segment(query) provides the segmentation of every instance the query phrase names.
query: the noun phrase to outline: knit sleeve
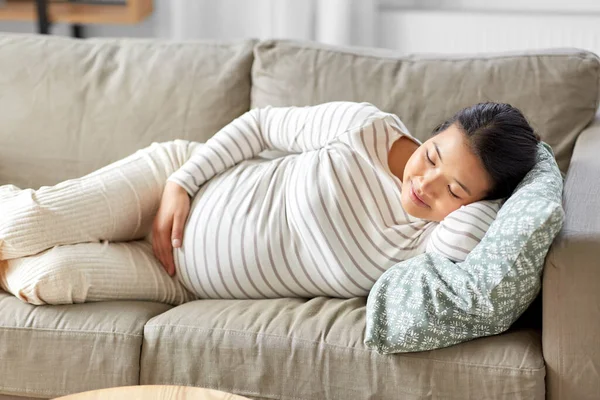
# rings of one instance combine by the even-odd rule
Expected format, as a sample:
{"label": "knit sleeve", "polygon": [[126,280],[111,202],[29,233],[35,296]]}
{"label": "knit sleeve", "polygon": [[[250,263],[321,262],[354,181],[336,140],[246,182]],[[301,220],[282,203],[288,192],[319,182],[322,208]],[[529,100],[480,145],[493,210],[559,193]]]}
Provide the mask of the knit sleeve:
{"label": "knit sleeve", "polygon": [[426,252],[431,253],[437,253],[455,262],[464,262],[469,254],[481,241],[495,219],[504,199],[497,200],[481,200],[461,207],[450,214],[436,226],[428,240]]}
{"label": "knit sleeve", "polygon": [[342,134],[373,116],[382,112],[371,104],[339,101],[312,106],[296,107],[273,107],[255,108],[243,114],[221,129],[202,146],[196,153],[168,178],[185,189],[192,198],[197,192],[201,185],[216,175],[241,162],[255,157],[264,150],[277,150],[293,153],[299,153],[321,149]]}

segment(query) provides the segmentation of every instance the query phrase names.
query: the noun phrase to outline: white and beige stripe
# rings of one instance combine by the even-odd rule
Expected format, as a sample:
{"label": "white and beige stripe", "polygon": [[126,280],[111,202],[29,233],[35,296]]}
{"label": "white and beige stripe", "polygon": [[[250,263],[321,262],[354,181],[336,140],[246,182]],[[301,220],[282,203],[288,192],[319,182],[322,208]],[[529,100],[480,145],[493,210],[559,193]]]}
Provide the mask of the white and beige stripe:
{"label": "white and beige stripe", "polygon": [[426,251],[432,253],[437,253],[455,262],[463,262],[471,251],[480,243],[496,216],[505,199],[499,199],[497,200],[485,200],[472,203],[461,207],[450,214],[433,230],[428,240]]}
{"label": "white and beige stripe", "polygon": [[[398,118],[367,103],[333,102],[315,106],[299,107],[268,107],[249,111],[218,132],[181,168],[168,179],[183,186],[194,197],[182,248],[176,250],[176,263],[183,284],[201,298],[250,298],[330,296],[343,298],[367,295],[377,278],[390,266],[425,251],[427,233],[437,224],[411,217],[403,210],[400,201],[400,185],[387,168],[387,154],[392,143],[408,131]],[[259,160],[254,157],[265,150],[279,150],[287,155],[273,160]]]}

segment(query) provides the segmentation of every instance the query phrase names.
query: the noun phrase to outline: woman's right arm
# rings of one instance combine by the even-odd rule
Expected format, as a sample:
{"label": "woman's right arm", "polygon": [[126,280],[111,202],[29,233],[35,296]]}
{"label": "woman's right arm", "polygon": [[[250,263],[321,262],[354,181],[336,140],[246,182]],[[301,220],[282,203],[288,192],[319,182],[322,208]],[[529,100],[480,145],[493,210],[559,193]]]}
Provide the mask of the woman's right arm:
{"label": "woman's right arm", "polygon": [[312,106],[298,107],[268,107],[252,109],[225,126],[206,142],[193,156],[168,178],[168,181],[176,183],[186,190],[189,195],[193,197],[201,185],[214,176],[240,162],[254,157],[264,150],[277,150],[293,153],[300,153],[322,148],[352,127],[360,126],[371,116],[384,113],[371,104],[339,101]]}

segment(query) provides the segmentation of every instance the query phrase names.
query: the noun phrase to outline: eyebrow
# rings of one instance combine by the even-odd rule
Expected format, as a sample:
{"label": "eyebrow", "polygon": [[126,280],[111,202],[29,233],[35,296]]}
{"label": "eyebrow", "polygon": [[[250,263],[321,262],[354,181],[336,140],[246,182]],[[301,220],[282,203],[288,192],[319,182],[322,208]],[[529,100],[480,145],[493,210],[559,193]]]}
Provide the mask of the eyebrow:
{"label": "eyebrow", "polygon": [[[470,196],[472,195],[471,191],[463,184],[461,182],[456,179],[454,179],[465,191]],[[433,144],[440,160],[443,164],[443,160],[438,146],[434,141]]]}

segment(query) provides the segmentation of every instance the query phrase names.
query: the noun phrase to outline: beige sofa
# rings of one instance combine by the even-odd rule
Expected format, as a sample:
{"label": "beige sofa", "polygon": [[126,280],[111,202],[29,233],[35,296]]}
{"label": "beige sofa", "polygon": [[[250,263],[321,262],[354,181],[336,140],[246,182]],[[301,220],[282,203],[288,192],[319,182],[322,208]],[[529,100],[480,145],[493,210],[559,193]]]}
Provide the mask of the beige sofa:
{"label": "beige sofa", "polygon": [[346,49],[293,41],[258,41],[172,43],[146,40],[79,40],[51,37],[0,35],[0,183],[35,188],[84,175],[152,143],[179,138],[204,142],[222,126],[251,108],[267,105],[304,105],[336,100],[367,101],[400,116],[414,135],[425,141],[433,127],[461,107],[485,100],[506,101],[522,109],[545,141],[551,144],[566,178],[564,199],[566,221],[548,256],[543,281],[543,293],[509,332],[434,351],[384,356],[364,347],[366,298],[344,299],[200,300],[176,306],[143,301],[118,301],[52,306],[33,306],[0,291],[0,399],[47,398],[94,389],[127,385],[169,384],[207,387],[236,393],[255,399],[552,399],[579,400],[600,398],[600,265],[600,122],[591,126],[600,100],[600,61],[593,54],[576,50],[535,51],[530,53],[465,56],[399,56],[390,50]]}

